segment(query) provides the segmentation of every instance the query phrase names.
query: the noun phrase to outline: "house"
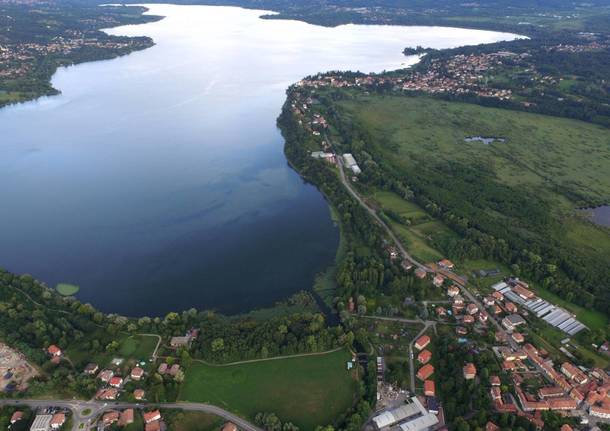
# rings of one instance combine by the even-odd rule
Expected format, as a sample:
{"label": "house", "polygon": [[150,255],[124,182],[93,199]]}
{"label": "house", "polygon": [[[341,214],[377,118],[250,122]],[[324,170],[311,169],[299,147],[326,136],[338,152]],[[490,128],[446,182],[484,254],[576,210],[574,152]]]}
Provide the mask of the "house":
{"label": "house", "polygon": [[109,382],[109,385],[115,388],[119,388],[121,387],[123,383],[123,379],[122,378],[118,376],[115,376],[111,378]]}
{"label": "house", "polygon": [[485,431],[499,431],[502,429],[494,423],[490,421],[488,421],[485,427]]}
{"label": "house", "polygon": [[109,388],[107,389],[100,389],[96,394],[96,398],[102,400],[115,400],[118,396],[118,390],[115,388]]}
{"label": "house", "polygon": [[65,413],[61,412],[57,413],[55,413],[52,418],[50,423],[51,429],[57,429],[61,428],[66,421],[66,417]]}
{"label": "house", "polygon": [[456,326],[456,334],[459,335],[465,335],[469,332],[468,331],[465,327],[458,326],[457,328]]}
{"label": "house", "polygon": [[490,390],[490,395],[493,401],[497,401],[502,400],[502,396],[500,388],[496,386],[492,386]]}
{"label": "house", "polygon": [[178,364],[173,364],[169,370],[168,369],[168,374],[170,374],[172,376],[176,376],[180,370],[180,365]]}
{"label": "house", "polygon": [[143,418],[145,423],[147,424],[152,422],[161,420],[161,415],[159,410],[153,410],[155,411],[147,412],[143,413]]}
{"label": "house", "polygon": [[487,312],[485,311],[481,311],[478,316],[480,322],[482,323],[486,323],[488,320],[489,316]]}
{"label": "house", "polygon": [[15,411],[11,417],[10,422],[11,425],[23,419],[24,415],[25,414],[21,411]]}
{"label": "house", "polygon": [[416,277],[420,279],[424,279],[425,278],[427,273],[424,269],[420,268],[417,268],[414,273]]}
{"label": "house", "polygon": [[570,425],[566,424],[565,424],[561,426],[560,431],[573,431],[572,427]]}
{"label": "house", "polygon": [[145,426],[145,431],[161,431],[161,425],[160,421],[152,421],[154,422],[146,423]]}
{"label": "house", "polygon": [[534,293],[520,285],[516,285],[512,290],[512,291],[524,300],[526,301],[535,297]]}
{"label": "house", "polygon": [[170,341],[170,347],[174,348],[175,349],[182,347],[189,347],[192,339],[190,334],[187,334],[189,335],[178,337],[172,337]]}
{"label": "house", "polygon": [[506,302],[505,303],[505,308],[508,313],[517,313],[518,310],[516,305],[513,303],[508,301]]}
{"label": "house", "polygon": [[417,373],[417,378],[423,381],[424,381],[430,377],[434,372],[434,368],[431,364],[426,364],[419,369]]}
{"label": "house", "polygon": [[62,355],[62,351],[61,350],[58,346],[54,345],[50,345],[47,350],[48,354],[53,357],[59,357]]}
{"label": "house", "polygon": [[471,324],[474,323],[475,319],[472,315],[465,315],[463,318],[463,323],[467,324]]}
{"label": "house", "polygon": [[517,332],[513,332],[511,336],[512,339],[517,343],[523,343],[525,339],[524,340],[524,336],[521,333]]}
{"label": "house", "polygon": [[441,317],[445,317],[447,313],[447,311],[444,307],[440,306],[437,306],[435,311],[436,311],[437,316]]}
{"label": "house", "polygon": [[98,377],[102,382],[107,383],[113,378],[114,374],[115,373],[111,370],[105,369],[106,370],[102,370],[98,375]]}
{"label": "house", "polygon": [[464,304],[464,300],[462,296],[460,295],[456,295],[453,299],[453,305],[456,306],[463,306]]}
{"label": "house", "polygon": [[431,340],[429,336],[425,335],[420,336],[415,342],[414,346],[419,350],[421,351],[429,345]]}
{"label": "house", "polygon": [[230,422],[226,422],[221,429],[221,431],[238,431],[238,429],[236,425],[234,423]]}
{"label": "house", "polygon": [[135,389],[133,393],[135,399],[138,400],[143,400],[145,396],[145,391],[142,389]]}
{"label": "house", "polygon": [[132,380],[136,381],[140,381],[144,374],[144,370],[142,368],[138,367],[134,367],[131,371],[130,376]]}
{"label": "house", "polygon": [[491,375],[493,376],[490,376],[490,382],[491,386],[499,386],[501,385],[501,381],[499,377],[500,376],[495,375]]}
{"label": "house", "polygon": [[444,269],[453,270],[454,268],[454,264],[449,260],[447,259],[443,259],[438,262],[438,264],[439,266]]}
{"label": "house", "polygon": [[37,414],[30,428],[30,431],[50,431],[50,424],[53,416],[49,414]]}
{"label": "house", "polygon": [[538,390],[538,394],[541,399],[556,397],[562,397],[564,394],[564,389],[558,386],[551,386],[549,387],[543,387]]}
{"label": "house", "polygon": [[477,371],[475,365],[472,363],[467,363],[463,368],[463,375],[466,380],[470,380],[475,378],[476,376]]}
{"label": "house", "polygon": [[117,411],[109,411],[102,416],[102,422],[105,427],[113,424],[119,421],[120,415],[121,414]]}
{"label": "house", "polygon": [[425,380],[424,383],[424,395],[426,396],[430,396],[434,397],[435,395],[435,384],[433,380]]}
{"label": "house", "polygon": [[433,282],[433,284],[437,287],[441,287],[443,284],[445,279],[442,275],[438,274],[434,277]]}
{"label": "house", "polygon": [[494,291],[491,295],[494,299],[494,300],[499,302],[504,300],[504,296],[501,292],[497,291]]}
{"label": "house", "polygon": [[99,369],[99,366],[95,363],[88,363],[83,372],[88,375],[93,375],[97,373]]}
{"label": "house", "polygon": [[516,314],[512,314],[507,316],[502,320],[502,324],[507,330],[512,331],[519,326],[525,324],[526,322],[520,315]]}
{"label": "house", "polygon": [[429,362],[432,357],[432,353],[428,350],[424,350],[419,353],[417,358],[418,360],[421,364],[425,364]]}
{"label": "house", "polygon": [[551,410],[574,410],[578,408],[578,403],[574,399],[567,397],[558,397],[549,399],[548,403]]}
{"label": "house", "polygon": [[498,315],[502,313],[502,309],[498,305],[494,305],[493,307],[492,305],[492,310],[491,310],[494,315]]}
{"label": "house", "polygon": [[568,362],[564,362],[561,366],[561,372],[567,377],[575,382],[580,385],[585,384],[588,380],[588,378],[582,371],[572,364]]}
{"label": "house", "polygon": [[158,368],[157,370],[159,374],[163,375],[164,374],[167,372],[168,367],[167,363],[161,363]]}
{"label": "house", "polygon": [[483,300],[484,305],[488,307],[494,305],[495,301],[493,297],[491,296],[486,296]]}
{"label": "house", "polygon": [[120,413],[120,417],[118,423],[119,426],[125,426],[130,424],[134,422],[134,410],[130,408],[126,409]]}
{"label": "house", "polygon": [[447,291],[447,295],[450,297],[454,297],[459,294],[460,290],[456,285],[452,285],[448,287]]}
{"label": "house", "polygon": [[475,315],[479,310],[475,303],[471,303],[469,304],[468,304],[466,308],[466,312],[471,315]]}

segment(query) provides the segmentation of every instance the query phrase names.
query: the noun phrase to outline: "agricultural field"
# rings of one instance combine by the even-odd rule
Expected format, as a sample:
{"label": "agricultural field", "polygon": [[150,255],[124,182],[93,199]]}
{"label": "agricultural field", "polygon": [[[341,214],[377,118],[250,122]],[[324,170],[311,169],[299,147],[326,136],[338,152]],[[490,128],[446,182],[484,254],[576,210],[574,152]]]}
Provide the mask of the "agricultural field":
{"label": "agricultural field", "polygon": [[260,412],[274,412],[284,421],[291,421],[303,430],[313,429],[318,425],[332,423],[335,418],[352,406],[358,382],[354,373],[347,371],[345,363],[351,359],[351,354],[344,349],[336,352],[314,356],[261,361],[225,366],[216,366],[195,362],[188,371],[179,397],[182,401],[207,402],[225,408],[250,419]]}

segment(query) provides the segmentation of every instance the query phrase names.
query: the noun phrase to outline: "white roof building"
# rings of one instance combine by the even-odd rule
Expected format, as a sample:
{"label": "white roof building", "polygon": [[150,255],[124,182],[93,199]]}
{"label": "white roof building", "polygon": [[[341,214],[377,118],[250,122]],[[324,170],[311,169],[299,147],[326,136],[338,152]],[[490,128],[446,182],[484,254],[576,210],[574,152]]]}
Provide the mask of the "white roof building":
{"label": "white roof building", "polygon": [[35,417],[35,418],[30,428],[30,431],[48,431],[51,429],[50,424],[51,421],[53,416],[49,414],[44,414],[40,415],[40,414]]}
{"label": "white roof building", "polygon": [[378,429],[384,429],[396,424],[400,427],[402,431],[426,431],[430,429],[438,423],[438,418],[433,414],[427,411],[417,397],[411,397],[411,403],[403,405],[392,410],[385,411],[373,418],[373,421]]}

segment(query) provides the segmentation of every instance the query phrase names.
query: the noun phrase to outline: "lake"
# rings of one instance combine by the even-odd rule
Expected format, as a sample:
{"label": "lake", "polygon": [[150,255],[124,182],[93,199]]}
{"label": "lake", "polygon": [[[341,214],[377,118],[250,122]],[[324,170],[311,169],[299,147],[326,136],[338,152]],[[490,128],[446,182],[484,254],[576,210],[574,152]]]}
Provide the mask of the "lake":
{"label": "lake", "polygon": [[0,266],[17,273],[29,273],[51,286],[64,282],[81,286],[78,298],[103,310],[133,316],[155,316],[192,307],[236,313],[274,303],[297,291],[310,288],[315,275],[333,262],[339,234],[321,194],[289,168],[283,154],[283,140],[275,125],[289,85],[307,75],[329,70],[383,71],[414,63],[417,57],[403,57],[402,50],[410,45],[439,48],[514,39],[514,34],[432,27],[344,26],[325,28],[294,21],[259,19],[264,12],[230,7],[150,5],[150,13],[167,17],[158,22],[112,29],[111,34],[152,36],[156,46],[113,60],[83,64],[58,70],[52,82],[63,94],[1,109],[0,190],[4,204],[0,214]]}

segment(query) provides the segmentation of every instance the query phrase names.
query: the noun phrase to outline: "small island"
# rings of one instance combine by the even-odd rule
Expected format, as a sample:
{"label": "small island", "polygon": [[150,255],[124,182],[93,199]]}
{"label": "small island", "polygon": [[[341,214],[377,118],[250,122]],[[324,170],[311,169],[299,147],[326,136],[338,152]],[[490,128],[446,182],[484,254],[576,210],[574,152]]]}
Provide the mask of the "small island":
{"label": "small island", "polygon": [[65,297],[69,296],[73,296],[75,295],[79,292],[80,288],[79,286],[67,283],[60,283],[56,285],[56,289],[59,294]]}

